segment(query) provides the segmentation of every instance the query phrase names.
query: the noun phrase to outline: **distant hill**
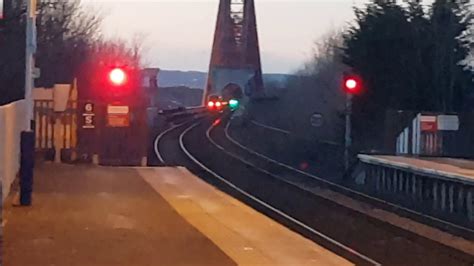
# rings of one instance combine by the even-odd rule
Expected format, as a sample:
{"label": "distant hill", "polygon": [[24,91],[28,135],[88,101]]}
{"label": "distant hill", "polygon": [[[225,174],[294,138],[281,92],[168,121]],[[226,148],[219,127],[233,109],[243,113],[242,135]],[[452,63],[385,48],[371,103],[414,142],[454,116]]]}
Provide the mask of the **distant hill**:
{"label": "distant hill", "polygon": [[192,89],[188,87],[182,86],[178,86],[174,87],[160,87],[156,95],[155,102],[156,106],[160,109],[173,109],[179,107],[186,107],[197,106],[201,105],[202,95],[203,97],[203,91],[200,89]]}
{"label": "distant hill", "polygon": [[[161,70],[158,79],[160,87],[185,87],[202,89],[205,87],[207,79],[207,72],[190,71],[186,72],[185,71],[181,71]],[[282,74],[264,74],[263,77],[265,83],[270,83],[273,85],[284,86],[286,80],[292,75]]]}

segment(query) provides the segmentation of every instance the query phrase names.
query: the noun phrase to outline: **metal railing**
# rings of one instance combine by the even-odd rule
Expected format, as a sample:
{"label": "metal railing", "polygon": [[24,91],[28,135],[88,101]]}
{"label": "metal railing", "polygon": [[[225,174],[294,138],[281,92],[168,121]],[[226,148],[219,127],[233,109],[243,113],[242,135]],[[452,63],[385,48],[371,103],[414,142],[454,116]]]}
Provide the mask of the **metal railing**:
{"label": "metal railing", "polygon": [[354,177],[356,182],[369,194],[374,196],[405,207],[431,217],[447,224],[451,223],[468,228],[474,232],[474,204],[473,200],[474,192],[474,180],[467,177],[457,176],[453,176],[456,174],[443,173],[430,169],[418,168],[412,165],[406,165],[402,163],[390,162],[376,156],[364,155],[359,155],[362,170]]}

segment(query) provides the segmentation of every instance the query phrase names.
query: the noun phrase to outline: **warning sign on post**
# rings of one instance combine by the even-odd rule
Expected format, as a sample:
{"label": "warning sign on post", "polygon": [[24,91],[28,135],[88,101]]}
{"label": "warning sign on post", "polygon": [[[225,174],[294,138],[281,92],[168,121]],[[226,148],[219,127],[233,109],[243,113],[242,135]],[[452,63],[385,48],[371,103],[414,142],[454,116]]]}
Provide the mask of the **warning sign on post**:
{"label": "warning sign on post", "polygon": [[129,127],[130,125],[130,117],[129,106],[115,106],[109,105],[107,108],[107,126],[110,127]]}

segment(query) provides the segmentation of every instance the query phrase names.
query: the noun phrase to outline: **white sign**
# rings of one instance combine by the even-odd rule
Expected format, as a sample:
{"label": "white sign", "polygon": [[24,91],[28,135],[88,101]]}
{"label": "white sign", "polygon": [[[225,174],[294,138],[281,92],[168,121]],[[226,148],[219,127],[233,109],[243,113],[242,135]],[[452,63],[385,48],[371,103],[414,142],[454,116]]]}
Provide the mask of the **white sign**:
{"label": "white sign", "polygon": [[86,129],[93,129],[95,128],[94,115],[84,115],[84,123],[83,128]]}
{"label": "white sign", "polygon": [[86,113],[93,113],[94,107],[92,103],[86,103],[84,109]]}
{"label": "white sign", "polygon": [[32,72],[33,78],[36,79],[40,78],[41,74],[41,72],[40,68],[36,67],[35,67]]}
{"label": "white sign", "polygon": [[83,116],[84,120],[83,127],[85,129],[94,129],[95,127],[95,121],[94,104],[92,103],[86,103],[84,106],[84,111]]}
{"label": "white sign", "polygon": [[437,120],[436,121],[437,117],[435,116],[426,116],[422,115],[421,117],[420,115],[420,122],[436,122]]}
{"label": "white sign", "polygon": [[107,109],[107,113],[110,114],[129,114],[129,106],[118,106],[108,105]]}
{"label": "white sign", "polygon": [[316,113],[312,115],[310,121],[312,126],[315,127],[321,127],[323,124],[323,115],[318,113]]}
{"label": "white sign", "polygon": [[438,118],[438,130],[449,131],[458,131],[459,129],[460,124],[459,117],[456,115],[439,115]]}

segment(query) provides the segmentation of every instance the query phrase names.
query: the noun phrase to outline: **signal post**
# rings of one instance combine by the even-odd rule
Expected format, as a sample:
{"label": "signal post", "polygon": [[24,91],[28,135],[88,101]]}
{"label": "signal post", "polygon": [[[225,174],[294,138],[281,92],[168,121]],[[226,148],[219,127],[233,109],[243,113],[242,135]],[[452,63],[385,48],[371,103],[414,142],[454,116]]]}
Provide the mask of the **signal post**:
{"label": "signal post", "polygon": [[345,74],[343,80],[343,88],[345,92],[346,96],[346,101],[345,105],[346,109],[345,114],[345,141],[344,158],[344,162],[345,170],[348,171],[350,167],[350,151],[352,144],[352,102],[353,96],[361,93],[362,87],[362,82],[359,76]]}
{"label": "signal post", "polygon": [[92,77],[87,78],[83,85],[88,87],[80,97],[81,101],[79,105],[82,112],[80,116],[79,150],[81,155],[96,164],[112,166],[146,166],[147,162],[148,130],[146,109],[148,101],[147,96],[141,86],[141,70],[124,66],[111,65],[98,67]]}

